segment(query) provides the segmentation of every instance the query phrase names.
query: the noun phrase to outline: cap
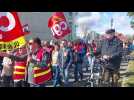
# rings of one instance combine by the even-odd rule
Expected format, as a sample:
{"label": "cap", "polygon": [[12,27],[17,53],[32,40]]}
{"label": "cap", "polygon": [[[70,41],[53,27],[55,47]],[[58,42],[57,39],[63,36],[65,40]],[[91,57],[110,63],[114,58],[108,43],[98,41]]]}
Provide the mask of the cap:
{"label": "cap", "polygon": [[115,33],[115,29],[108,29],[106,32],[106,34],[110,34]]}

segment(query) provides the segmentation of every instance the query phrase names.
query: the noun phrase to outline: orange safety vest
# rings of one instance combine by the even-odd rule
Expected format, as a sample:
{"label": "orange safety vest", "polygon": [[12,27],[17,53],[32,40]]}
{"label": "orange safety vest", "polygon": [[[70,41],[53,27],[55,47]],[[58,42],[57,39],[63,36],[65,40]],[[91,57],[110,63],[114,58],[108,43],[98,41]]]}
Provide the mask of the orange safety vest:
{"label": "orange safety vest", "polygon": [[[34,66],[33,71],[33,80],[34,84],[42,84],[46,82],[52,78],[51,69],[48,63],[47,66],[42,67],[38,66]],[[39,56],[39,59],[41,55],[43,58],[44,52],[44,50],[42,48],[40,49],[39,50],[36,56],[37,56],[37,59]],[[42,59],[41,58],[41,60],[42,60]]]}
{"label": "orange safety vest", "polygon": [[17,81],[22,80],[26,79],[25,78],[26,70],[26,62],[24,61],[18,61],[20,62],[15,62],[14,70],[13,77],[14,81],[17,80]]}

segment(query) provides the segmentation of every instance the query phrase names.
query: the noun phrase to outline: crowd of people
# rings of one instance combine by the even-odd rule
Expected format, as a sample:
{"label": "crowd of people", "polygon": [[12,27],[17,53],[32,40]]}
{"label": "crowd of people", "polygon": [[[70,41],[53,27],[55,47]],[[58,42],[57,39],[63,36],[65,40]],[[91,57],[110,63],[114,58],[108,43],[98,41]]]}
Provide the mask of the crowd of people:
{"label": "crowd of people", "polygon": [[[40,38],[32,38],[34,39],[28,41],[27,44],[20,48],[12,51],[6,51],[0,52],[1,60],[0,58],[0,63],[1,85],[4,87],[11,87],[9,86],[17,87],[21,87],[25,86],[32,87],[45,87],[45,83],[48,81],[52,80],[53,82],[53,86],[55,87],[59,86],[68,85],[69,79],[69,73],[70,73],[69,69],[73,66],[74,70],[74,79],[75,79],[74,83],[76,83],[83,80],[83,75],[82,66],[85,59],[89,62],[87,67],[86,65],[87,71],[89,66],[90,67],[94,65],[94,61],[96,58],[96,56],[101,55],[103,58],[108,60],[109,62],[108,66],[105,67],[105,75],[104,79],[107,81],[109,80],[109,76],[112,72],[109,70],[113,70],[112,73],[115,84],[119,78],[118,76],[119,74],[120,65],[122,56],[123,44],[115,35],[115,30],[113,29],[109,29],[111,30],[106,31],[107,37],[106,39],[100,41],[99,46],[94,40],[90,42],[84,42],[84,41],[80,39],[73,41],[62,40],[60,41],[41,41]],[[35,82],[36,77],[40,75],[41,75],[41,73],[37,75],[37,74],[33,73],[35,72],[35,67],[36,69],[41,68],[47,68],[51,69],[44,73],[49,73],[50,70],[51,72],[51,78],[46,77],[46,81],[42,82]],[[38,79],[42,80],[42,77]]]}
{"label": "crowd of people", "polygon": [[[30,85],[31,87],[45,86],[45,83],[41,84],[35,84],[33,81],[33,66],[37,65],[41,67],[42,65],[49,66],[51,69],[52,75],[53,85],[55,88],[58,84],[59,85],[61,86],[62,84],[66,85],[68,84],[69,74],[69,68],[73,65],[75,65],[74,70],[75,83],[76,82],[78,82],[80,78],[81,80],[83,79],[82,66],[83,61],[86,55],[90,62],[93,62],[94,52],[96,52],[96,45],[93,40],[92,43],[85,43],[81,40],[80,39],[72,42],[73,41],[69,41],[65,40],[52,42],[46,41],[42,41],[38,38],[32,38],[34,39],[30,40],[29,41],[27,44],[20,48],[13,51],[1,52],[0,54],[1,58],[3,57],[2,63],[3,69],[1,66],[1,77],[3,81],[3,85],[2,86],[8,87],[12,84],[14,84],[15,87],[19,86],[23,86],[21,82],[27,79],[27,81]],[[16,69],[18,68],[18,65],[20,69]]]}

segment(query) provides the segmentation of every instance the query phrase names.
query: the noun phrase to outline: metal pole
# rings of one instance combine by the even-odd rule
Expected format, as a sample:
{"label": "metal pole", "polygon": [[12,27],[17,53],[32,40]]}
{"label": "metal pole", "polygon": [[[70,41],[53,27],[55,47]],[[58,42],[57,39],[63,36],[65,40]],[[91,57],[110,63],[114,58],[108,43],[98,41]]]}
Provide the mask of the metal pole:
{"label": "metal pole", "polygon": [[111,30],[113,27],[113,18],[111,18]]}

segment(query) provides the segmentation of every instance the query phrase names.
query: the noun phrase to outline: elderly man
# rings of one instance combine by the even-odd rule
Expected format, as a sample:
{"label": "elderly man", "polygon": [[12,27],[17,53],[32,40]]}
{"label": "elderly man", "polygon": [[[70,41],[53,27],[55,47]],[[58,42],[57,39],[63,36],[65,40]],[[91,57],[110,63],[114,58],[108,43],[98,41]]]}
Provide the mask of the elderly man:
{"label": "elderly man", "polygon": [[123,45],[122,41],[119,40],[115,35],[115,31],[114,29],[110,29],[106,31],[106,38],[102,40],[100,45],[99,48],[98,48],[96,53],[100,53],[103,58],[104,59],[108,61],[108,65],[105,66],[104,69],[105,67],[104,75],[104,79],[106,83],[109,82],[110,78],[111,75],[113,79],[113,85],[111,86],[117,86],[118,81],[119,77],[119,72],[120,66],[122,55]]}

